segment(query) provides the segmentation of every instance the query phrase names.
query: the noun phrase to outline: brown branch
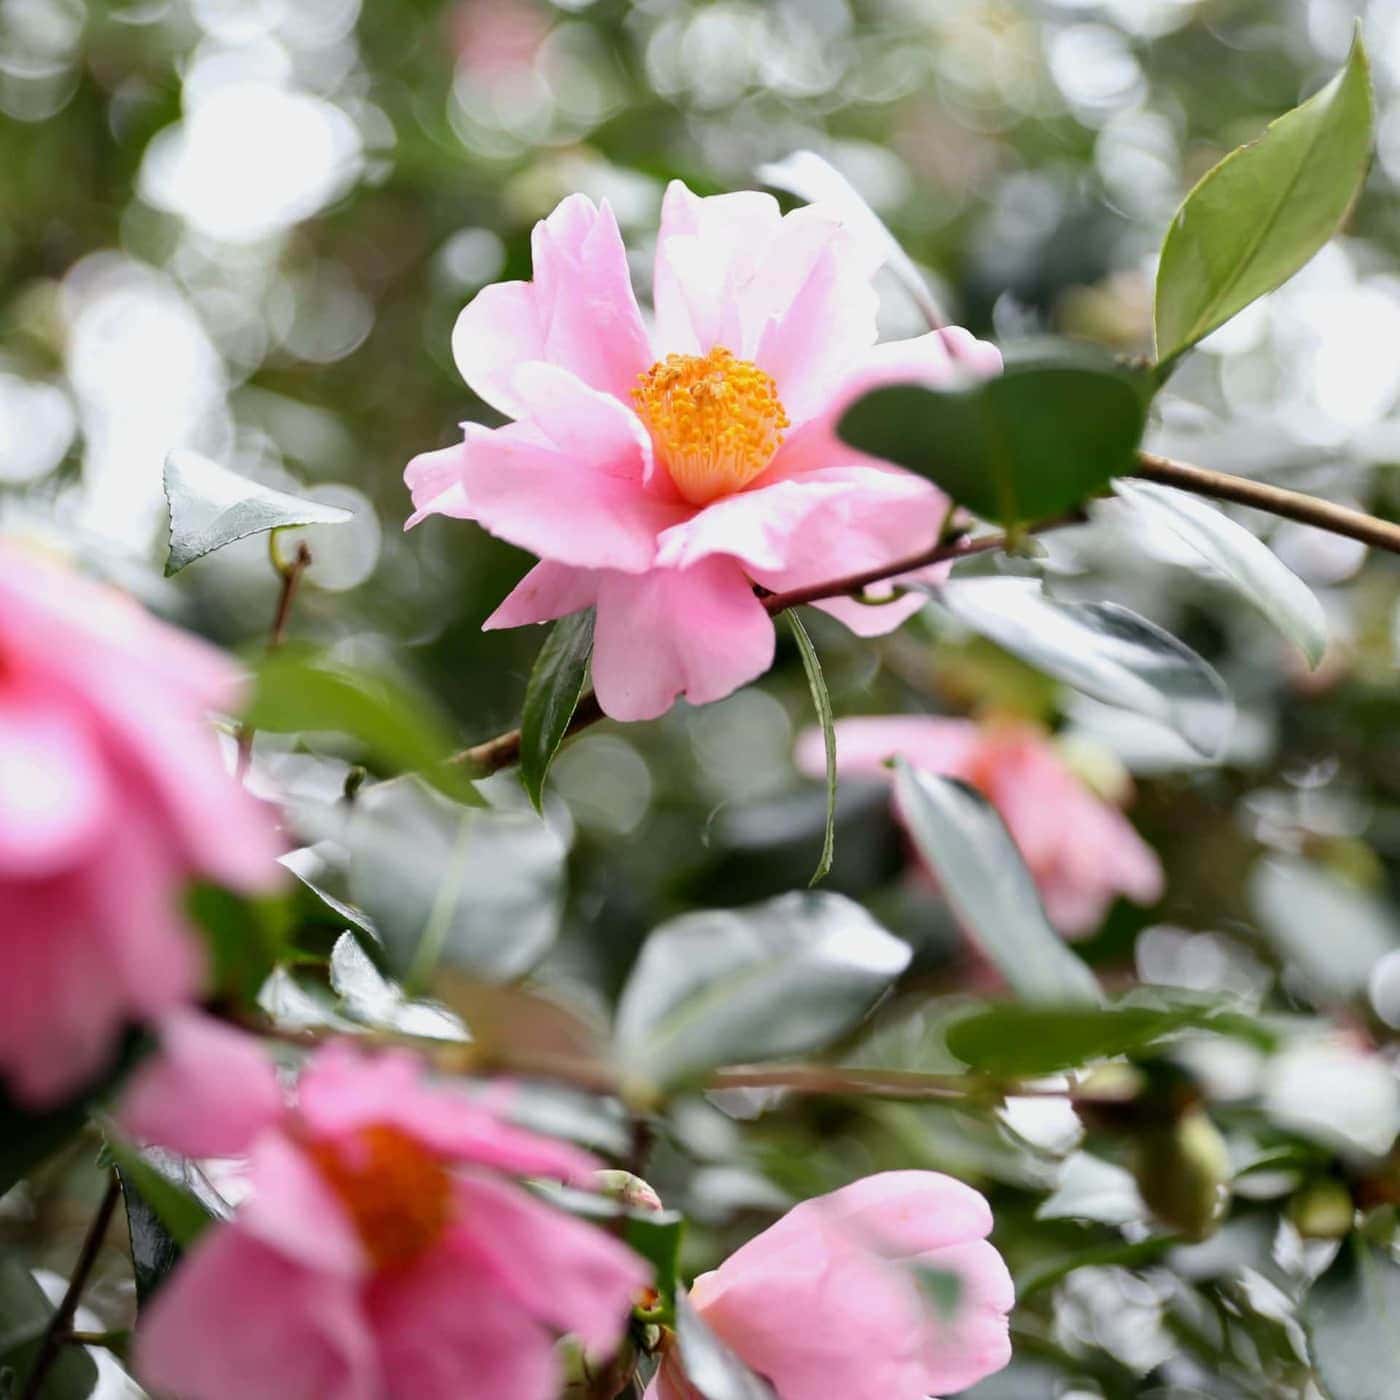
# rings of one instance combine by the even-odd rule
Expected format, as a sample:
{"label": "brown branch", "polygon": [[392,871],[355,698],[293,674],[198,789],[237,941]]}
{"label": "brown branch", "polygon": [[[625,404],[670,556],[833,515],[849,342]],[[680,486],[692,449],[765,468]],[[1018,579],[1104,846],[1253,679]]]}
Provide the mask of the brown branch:
{"label": "brown branch", "polygon": [[1395,553],[1400,553],[1400,525],[1300,492],[1183,463],[1151,453],[1139,453],[1139,468],[1133,475],[1196,494],[1240,504]]}
{"label": "brown branch", "polygon": [[[1135,476],[1165,484],[1196,494],[1241,504],[1400,554],[1400,525],[1302,493],[1176,461],[1143,451]],[[1010,542],[1008,535],[996,533],[941,541],[918,554],[877,567],[785,592],[763,594],[761,602],[772,617],[799,605],[861,594],[867,587],[936,565],[1006,548]],[[475,775],[486,776],[518,761],[521,731],[513,730],[454,755],[450,761],[467,765]],[[592,691],[584,694],[566,731],[567,738],[604,717]],[[1087,519],[1081,509],[1023,527],[1020,534],[1037,533],[1082,523]]]}
{"label": "brown branch", "polygon": [[43,1333],[35,1360],[19,1400],[37,1400],[69,1334],[79,1302],[105,1240],[120,1194],[120,1188],[115,1172],[112,1172],[99,1208],[90,1225],[64,1295]]}

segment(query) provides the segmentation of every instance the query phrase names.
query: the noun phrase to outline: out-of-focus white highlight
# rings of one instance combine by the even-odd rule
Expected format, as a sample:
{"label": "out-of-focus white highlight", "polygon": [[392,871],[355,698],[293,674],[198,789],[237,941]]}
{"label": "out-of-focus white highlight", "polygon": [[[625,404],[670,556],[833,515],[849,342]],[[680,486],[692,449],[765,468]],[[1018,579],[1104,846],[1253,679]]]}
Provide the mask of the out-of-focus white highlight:
{"label": "out-of-focus white highlight", "polygon": [[193,229],[209,237],[235,243],[259,242],[318,212],[345,191],[361,171],[362,141],[354,121],[335,105],[268,80],[249,77],[186,92],[191,102],[182,121],[157,134],[147,149],[140,174],[141,193],[150,203],[182,217]]}

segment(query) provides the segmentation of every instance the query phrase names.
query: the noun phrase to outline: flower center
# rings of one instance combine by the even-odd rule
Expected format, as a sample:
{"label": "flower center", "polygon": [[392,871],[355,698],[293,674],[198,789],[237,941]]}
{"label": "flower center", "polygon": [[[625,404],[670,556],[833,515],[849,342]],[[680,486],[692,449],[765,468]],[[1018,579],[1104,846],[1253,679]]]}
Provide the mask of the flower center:
{"label": "flower center", "polygon": [[699,507],[742,488],[768,466],[789,424],[771,375],[720,346],[703,356],[670,354],[641,375],[632,398],[660,456],[683,499]]}
{"label": "flower center", "polygon": [[453,1180],[440,1159],[415,1138],[392,1124],[376,1123],[362,1127],[348,1137],[310,1142],[305,1150],[350,1215],[362,1242],[377,1269],[390,1268],[410,1263],[438,1241],[450,1220]]}

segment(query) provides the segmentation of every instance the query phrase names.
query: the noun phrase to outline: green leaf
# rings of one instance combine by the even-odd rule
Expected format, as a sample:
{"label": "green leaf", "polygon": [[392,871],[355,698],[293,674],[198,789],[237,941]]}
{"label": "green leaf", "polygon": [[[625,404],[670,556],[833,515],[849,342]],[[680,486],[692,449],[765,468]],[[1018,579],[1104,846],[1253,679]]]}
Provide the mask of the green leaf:
{"label": "green leaf", "polygon": [[156,1149],[139,1150],[125,1141],[108,1139],[108,1148],[121,1178],[123,1189],[138,1194],[177,1249],[184,1249],[193,1244],[209,1225],[230,1215],[231,1211],[196,1164],[175,1154]]}
{"label": "green leaf", "polygon": [[1365,993],[1373,966],[1383,957],[1400,946],[1400,924],[1384,902],[1320,868],[1294,857],[1276,856],[1257,862],[1250,874],[1248,893],[1251,906],[1273,944],[1297,965],[1322,998],[1344,1000]]}
{"label": "green leaf", "polygon": [[1301,1311],[1317,1371],[1332,1400],[1392,1400],[1400,1367],[1400,1268],[1390,1256],[1355,1235],[1344,1242],[1334,1262],[1316,1282],[1306,1298]]}
{"label": "green leaf", "polygon": [[775,1400],[774,1393],[768,1385],[745,1366],[710,1329],[684,1295],[679,1295],[676,1306],[677,1340],[681,1362],[687,1378],[703,1400]]}
{"label": "green leaf", "polygon": [[427,702],[382,676],[335,666],[300,647],[284,646],[266,656],[259,665],[253,700],[243,719],[254,729],[275,732],[337,731],[353,738],[381,764],[394,771],[414,771],[453,800],[480,806],[483,800],[460,767],[448,762],[453,750],[447,726]]}
{"label": "green leaf", "polygon": [[415,781],[382,784],[363,790],[353,807],[344,834],[350,852],[349,891],[352,902],[365,911],[382,938],[391,971],[411,984],[420,985],[439,961],[484,980],[507,981],[525,974],[553,944],[561,925],[567,845],[554,828],[528,811],[460,807]]}
{"label": "green leaf", "polygon": [[1327,646],[1327,624],[1324,610],[1315,595],[1259,538],[1215,507],[1186,492],[1151,482],[1119,479],[1113,483],[1115,493],[1137,511],[1162,524],[1195,551],[1265,615],[1301,651],[1311,667],[1317,667]]}
{"label": "green leaf", "polygon": [[968,932],[999,969],[1014,992],[1027,1001],[1055,1004],[1088,1004],[1098,1000],[1098,987],[1092,973],[1067,947],[1046,919],[1033,879],[999,815],[986,799],[964,783],[914,769],[902,758],[895,759],[895,793],[918,850],[937,877],[945,895]]}
{"label": "green leaf", "polygon": [[1036,1220],[1079,1219],[1114,1226],[1119,1226],[1144,1220],[1148,1212],[1133,1175],[1124,1168],[1083,1151],[1077,1151],[1063,1162],[1057,1187],[1036,1210]]}
{"label": "green leaf", "polygon": [[618,1055],[631,1082],[665,1089],[695,1079],[719,1065],[795,1053],[825,1046],[854,1026],[909,964],[912,950],[877,924],[863,908],[842,896],[825,893],[791,893],[742,910],[689,913],[659,926],[648,938],[620,998],[615,1034]]}
{"label": "green leaf", "polygon": [[145,1308],[172,1272],[187,1249],[211,1223],[230,1214],[228,1208],[196,1165],[171,1154],[150,1149],[144,1154],[124,1142],[109,1140],[108,1145],[122,1189],[139,1308]]}
{"label": "green leaf", "polygon": [[1315,255],[1345,221],[1364,183],[1372,151],[1373,101],[1368,64],[1359,32],[1344,70],[1310,100],[1273,122],[1260,139],[1231,153],[1203,177],[1181,205],[1165,238],[1157,276],[1155,322],[1158,361],[1165,366],[1253,301],[1282,284]]}
{"label": "green leaf", "polygon": [[282,896],[249,897],[214,885],[199,882],[189,891],[185,904],[193,922],[202,930],[209,955],[211,991],[250,1004],[282,953],[291,925],[291,907]]}
{"label": "green leaf", "polygon": [[1164,630],[1127,609],[1111,603],[1063,603],[1047,596],[1037,580],[1008,577],[958,580],[941,587],[931,595],[960,622],[1052,676],[1105,703],[1142,714],[1171,727],[1206,758],[1217,758],[1225,747],[1234,719],[1234,704],[1222,679],[1202,658]]}
{"label": "green leaf", "polygon": [[165,569],[166,577],[174,574],[195,560],[237,540],[258,533],[289,526],[344,523],[352,518],[352,512],[275,490],[248,479],[190,450],[178,450],[169,454],[164,469],[164,490],[170,513],[170,547]]}
{"label": "green leaf", "polygon": [[834,854],[837,789],[836,736],[831,702],[818,655],[810,637],[794,609],[787,614],[799,650],[824,740],[826,776],[826,813],[822,852],[816,869],[809,882],[809,887],[820,883],[830,871]]}
{"label": "green leaf", "polygon": [[[0,1254],[0,1393],[22,1394],[25,1380],[37,1357],[43,1335],[55,1310],[41,1286],[13,1253]],[[42,1385],[42,1400],[82,1400],[93,1393],[98,1383],[98,1370],[87,1349],[70,1345],[64,1346]],[[3,1391],[6,1373],[13,1377],[12,1392]]]}
{"label": "green leaf", "polygon": [[554,624],[539,653],[527,684],[522,711],[519,769],[521,780],[536,810],[542,810],[543,790],[548,770],[565,735],[587,681],[594,629],[594,609],[564,617]]}
{"label": "green leaf", "polygon": [[1174,1235],[1156,1235],[1137,1242],[1117,1241],[1093,1245],[1037,1263],[1016,1277],[1016,1295],[1018,1304],[1059,1281],[1078,1269],[1086,1267],[1115,1267],[1131,1269],[1154,1263],[1179,1242]]}
{"label": "green leaf", "polygon": [[1201,1006],[1158,1007],[1125,1005],[1081,1009],[1003,1004],[957,1020],[945,1033],[949,1050],[971,1068],[993,1074],[1014,1077],[1045,1074],[1082,1065],[1095,1060],[1140,1051],[1187,1027],[1213,1031],[1247,1040],[1268,1049],[1274,1038],[1260,1025],[1246,1017]]}
{"label": "green leaf", "polygon": [[957,503],[984,518],[1012,525],[1054,516],[1080,505],[1132,468],[1145,425],[1149,393],[1144,376],[1092,351],[1080,350],[1007,363],[1003,374],[946,390],[911,384],[880,387],[854,402],[837,427],[842,439],[863,451],[897,463],[933,481]]}

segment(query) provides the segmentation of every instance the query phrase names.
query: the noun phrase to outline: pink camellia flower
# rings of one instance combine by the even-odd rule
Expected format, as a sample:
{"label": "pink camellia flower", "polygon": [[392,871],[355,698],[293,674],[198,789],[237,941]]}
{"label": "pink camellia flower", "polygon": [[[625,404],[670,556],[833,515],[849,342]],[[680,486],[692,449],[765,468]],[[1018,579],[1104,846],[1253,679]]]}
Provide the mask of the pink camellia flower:
{"label": "pink camellia flower", "polygon": [[[742,1361],[771,1384],[780,1400],[916,1400],[958,1392],[1003,1368],[1011,1358],[1007,1316],[1015,1301],[1012,1280],[997,1250],[986,1239],[993,1222],[987,1201],[970,1187],[939,1173],[909,1170],[879,1174],[799,1205],[694,1284],[690,1300],[710,1328]],[[696,1400],[697,1393],[685,1379],[677,1349],[670,1349],[646,1400]],[[932,1275],[956,1281],[956,1296],[941,1306]]]}
{"label": "pink camellia flower", "polygon": [[[248,1196],[230,1221],[210,1227],[159,1294],[138,1328],[135,1369],[147,1386],[183,1400],[242,1400],[251,1395],[313,1400],[553,1400],[560,1382],[554,1338],[569,1332],[591,1351],[608,1354],[624,1335],[634,1296],[651,1280],[648,1266],[611,1235],[546,1204],[506,1178],[517,1173],[583,1183],[598,1165],[590,1155],[508,1124],[462,1092],[426,1081],[416,1057],[398,1050],[372,1055],[335,1043],[314,1056],[299,1079],[295,1105],[257,1122],[246,1049],[185,1038],[162,1049],[173,1063],[158,1066],[123,1118],[129,1128],[182,1152],[209,1142],[209,1116],[223,1114],[229,1092],[249,1132]],[[184,1092],[160,1097],[161,1085]]]}
{"label": "pink camellia flower", "polygon": [[[469,386],[514,421],[495,430],[467,422],[463,444],[417,457],[405,471],[415,507],[409,526],[434,513],[471,519],[542,560],[484,624],[490,629],[542,622],[596,606],[593,680],[602,710],[623,721],[656,717],[683,693],[693,704],[719,700],[771,665],[775,633],[754,585],[780,592],[909,558],[934,544],[948,501],[931,483],[842,445],[834,431],[841,412],[859,393],[880,383],[917,380],[934,384],[1000,369],[999,352],[958,328],[876,347],[875,260],[832,214],[812,205],[782,216],[773,198],[755,191],[701,199],[677,182],[666,191],[655,261],[653,330],[643,324],[613,211],[572,195],[533,231],[534,281],[488,286],[462,312],[453,336],[454,357]],[[921,605],[913,596],[876,608],[846,597],[820,605],[864,636],[889,631]]]}
{"label": "pink camellia flower", "polygon": [[[838,765],[844,773],[887,774],[886,762],[897,755],[926,771],[960,779],[979,789],[998,810],[1035,880],[1049,919],[1062,932],[1072,937],[1094,931],[1119,893],[1145,906],[1155,903],[1163,893],[1163,873],[1157,857],[1118,808],[1095,792],[1070,770],[1042,730],[1031,725],[1003,720],[985,723],[923,716],[851,717],[836,724]],[[824,746],[819,732],[803,733],[797,751],[799,767],[815,777],[825,772]],[[1131,796],[1125,779],[1123,798]]]}
{"label": "pink camellia flower", "polygon": [[183,888],[197,874],[241,890],[267,889],[281,877],[273,816],[227,773],[206,712],[236,707],[240,686],[235,666],[212,647],[152,618],[125,595],[74,574],[51,557],[0,541],[0,909],[0,948],[6,973],[0,981],[0,1084],[32,1107],[55,1102],[90,1080],[112,1056],[124,1025],[147,1020],[192,997],[199,984],[202,956],[181,912]]}

